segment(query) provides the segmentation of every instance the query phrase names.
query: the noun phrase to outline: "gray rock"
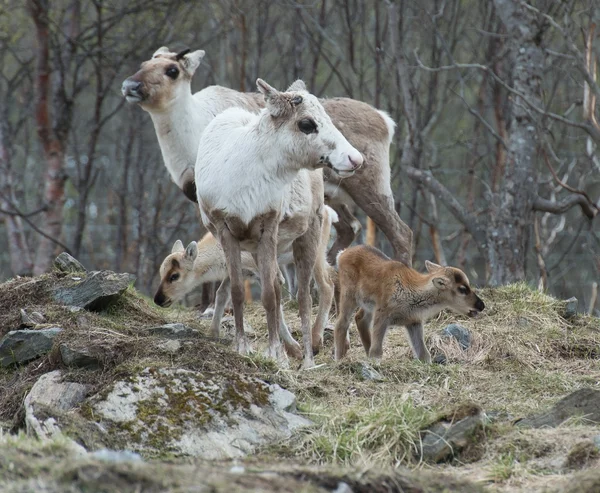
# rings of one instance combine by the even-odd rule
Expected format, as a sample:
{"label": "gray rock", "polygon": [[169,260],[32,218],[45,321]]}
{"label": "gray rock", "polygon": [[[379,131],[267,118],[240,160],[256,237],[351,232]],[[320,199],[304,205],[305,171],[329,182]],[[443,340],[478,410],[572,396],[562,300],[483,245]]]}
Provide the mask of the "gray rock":
{"label": "gray rock", "polygon": [[81,278],[69,276],[62,281],[61,285],[53,291],[53,297],[56,302],[71,307],[75,307],[84,308],[91,311],[99,311],[103,310],[120,297],[136,277],[126,273],[120,274],[109,271],[95,271],[84,275]]}
{"label": "gray rock", "polygon": [[537,428],[546,427],[554,427],[558,426],[569,418],[574,417],[584,417],[587,422],[591,423],[600,424],[600,390],[588,388],[583,388],[572,393],[557,402],[549,411],[520,420],[515,423],[518,426]]}
{"label": "gray rock", "polygon": [[215,373],[204,373],[181,369],[153,369],[149,368],[126,380],[117,382],[91,402],[95,417],[110,434],[124,441],[132,450],[163,454],[186,455],[212,460],[239,458],[251,453],[258,447],[290,437],[294,429],[312,424],[306,419],[290,412],[295,406],[295,396],[275,385],[270,385],[256,378],[239,374]]}
{"label": "gray rock", "polygon": [[[234,317],[230,316],[222,317],[221,324],[221,335],[227,337],[234,337],[235,333],[235,324]],[[249,323],[244,319],[244,330],[245,334],[250,335],[254,335],[255,331],[253,327],[251,327]]]}
{"label": "gray rock", "polygon": [[36,330],[27,329],[12,331],[5,335],[0,342],[0,365],[6,367],[15,364],[24,363],[48,353],[52,347],[54,338],[64,329],[55,327]]}
{"label": "gray rock", "polygon": [[424,461],[432,463],[436,463],[448,460],[456,456],[468,445],[472,442],[473,438],[478,432],[482,430],[485,423],[485,419],[483,415],[479,414],[474,416],[469,416],[453,424],[447,423],[437,423],[429,429],[424,431],[422,435],[422,441],[421,454]]}
{"label": "gray rock", "polygon": [[600,451],[600,435],[595,435],[592,439],[593,443],[595,444],[599,451]]}
{"label": "gray rock", "polygon": [[578,302],[577,298],[573,297],[571,297],[565,301],[566,304],[564,310],[563,316],[566,320],[567,319],[574,317],[577,313]]}
{"label": "gray rock", "polygon": [[269,399],[270,403],[276,408],[288,412],[296,412],[296,396],[291,392],[283,388],[276,384],[273,384],[268,387],[270,392]]}
{"label": "gray rock", "polygon": [[365,362],[359,362],[357,366],[356,371],[362,380],[369,381],[382,382],[386,380],[384,376],[370,365]]}
{"label": "gray rock", "polygon": [[54,267],[58,270],[62,272],[72,273],[75,272],[85,272],[86,270],[84,266],[76,259],[66,252],[62,252],[54,261]]}
{"label": "gray rock", "polygon": [[27,311],[23,309],[20,309],[21,319],[21,328],[32,327],[36,325],[46,323],[46,320],[43,314],[36,312],[27,313]]}
{"label": "gray rock", "polygon": [[96,369],[101,366],[100,361],[95,357],[90,355],[87,349],[79,349],[70,347],[64,343],[59,346],[62,361],[66,366],[92,369]]}
{"label": "gray rock", "polygon": [[183,344],[179,341],[181,340],[173,339],[168,339],[163,342],[159,345],[160,349],[161,349],[166,352],[171,354],[175,354],[179,352]]}
{"label": "gray rock", "polygon": [[[49,415],[52,410],[67,411],[73,408],[85,399],[88,391],[88,386],[72,382],[62,382],[62,375],[60,369],[55,371],[42,375],[36,382],[24,400],[25,412],[25,420],[27,433],[40,439],[47,439],[62,433],[55,419]],[[37,419],[36,412],[40,409],[44,409],[44,418]]]}
{"label": "gray rock", "polygon": [[436,355],[435,355],[432,361],[433,363],[442,365],[447,363],[447,358],[445,354],[441,353]]}
{"label": "gray rock", "polygon": [[337,487],[336,489],[331,492],[333,493],[353,493],[352,489],[347,483],[343,482],[338,482]]}
{"label": "gray rock", "polygon": [[100,460],[106,462],[122,463],[131,462],[143,462],[142,457],[138,453],[130,451],[125,450],[119,451],[110,450],[105,448],[89,453],[89,457]]}
{"label": "gray rock", "polygon": [[181,323],[171,323],[159,326],[153,327],[146,329],[149,334],[169,339],[181,339],[197,337],[199,332],[195,329],[188,327]]}
{"label": "gray rock", "polygon": [[448,337],[452,337],[457,340],[460,345],[462,349],[466,349],[470,347],[471,343],[471,335],[468,329],[458,324],[450,324],[443,329],[443,335]]}

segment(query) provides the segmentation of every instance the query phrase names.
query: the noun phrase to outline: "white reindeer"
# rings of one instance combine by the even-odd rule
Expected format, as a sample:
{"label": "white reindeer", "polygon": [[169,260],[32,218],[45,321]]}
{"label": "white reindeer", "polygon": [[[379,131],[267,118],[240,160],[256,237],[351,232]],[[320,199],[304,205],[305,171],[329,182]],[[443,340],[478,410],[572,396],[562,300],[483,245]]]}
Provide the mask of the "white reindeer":
{"label": "white reindeer", "polygon": [[[257,113],[264,105],[263,98],[258,93],[243,93],[220,86],[210,86],[192,95],[191,79],[205,54],[202,50],[174,53],[164,46],[157,50],[151,59],[142,63],[140,70],[124,81],[122,91],[129,102],[136,103],[151,115],[166,166],[173,180],[191,200],[195,201],[194,170],[200,136],[215,115],[230,107],[240,107]],[[354,147],[363,154],[366,165],[356,170],[352,176],[342,177],[330,169],[324,169],[325,187],[325,201],[334,208],[341,219],[336,225],[337,238],[329,254],[329,262],[334,263],[336,253],[350,245],[360,230],[360,224],[344,204],[352,208],[355,203],[376,223],[392,244],[396,258],[411,266],[412,232],[396,213],[390,183],[389,148],[394,133],[395,123],[388,115],[362,102],[346,98],[321,99],[322,104],[336,126]]]}
{"label": "white reindeer", "polygon": [[[197,244],[194,240],[185,248],[180,240],[176,240],[171,252],[163,261],[160,268],[161,281],[154,298],[155,303],[160,306],[167,307],[182,299],[195,288],[206,282],[223,281],[216,294],[215,307],[211,324],[211,336],[219,337],[221,322],[225,307],[230,297],[230,285],[227,269],[225,255],[221,246],[214,236],[209,231]],[[337,222],[337,214],[327,205],[324,209],[322,228],[314,271],[314,277],[319,293],[318,313],[312,331],[313,352],[318,352],[333,299],[335,271],[326,261],[326,253],[332,222]],[[258,268],[250,252],[241,252],[242,273],[245,279],[258,280]],[[290,334],[281,309],[280,314],[280,336],[290,345]],[[279,266],[291,263],[294,257],[289,253],[278,256]]]}
{"label": "white reindeer", "polygon": [[306,202],[306,196],[311,187],[311,175],[319,177],[321,171],[309,171],[328,164],[342,176],[352,173],[363,164],[363,157],[339,132],[315,96],[308,93],[303,81],[297,81],[285,92],[279,92],[259,78],[256,84],[265,98],[266,108],[257,114],[238,108],[231,108],[217,115],[207,127],[201,137],[195,169],[196,192],[203,222],[219,240],[225,252],[230,280],[236,330],[235,342],[239,353],[246,354],[249,348],[243,327],[243,275],[241,259],[242,249],[253,253],[258,267],[262,291],[261,300],[266,311],[269,340],[268,356],[280,361],[284,358],[278,335],[281,296],[277,273],[277,254],[292,250],[298,274],[298,295],[302,324],[305,368],[314,365],[310,327],[310,281],[318,246],[313,234],[321,229],[306,227],[311,215],[310,204]]}

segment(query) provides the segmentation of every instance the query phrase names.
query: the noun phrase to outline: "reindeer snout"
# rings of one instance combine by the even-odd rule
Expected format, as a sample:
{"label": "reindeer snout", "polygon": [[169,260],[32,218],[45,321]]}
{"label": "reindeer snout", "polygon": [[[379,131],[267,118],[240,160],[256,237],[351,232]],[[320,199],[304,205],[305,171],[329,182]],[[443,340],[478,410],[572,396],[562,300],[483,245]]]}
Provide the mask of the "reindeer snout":
{"label": "reindeer snout", "polygon": [[159,306],[164,306],[167,301],[167,299],[163,293],[161,292],[163,291],[158,291],[155,295],[154,300],[155,304]]}
{"label": "reindeer snout", "polygon": [[475,304],[475,308],[480,312],[484,310],[485,306],[484,302],[479,298],[477,298],[477,300]]}
{"label": "reindeer snout", "polygon": [[126,97],[128,101],[140,101],[143,99],[142,88],[143,84],[140,82],[128,78],[123,82],[122,87],[122,94]]}
{"label": "reindeer snout", "polygon": [[355,170],[361,167],[364,163],[364,159],[361,153],[360,152],[356,152],[356,154],[352,154],[348,156],[348,159],[353,169]]}

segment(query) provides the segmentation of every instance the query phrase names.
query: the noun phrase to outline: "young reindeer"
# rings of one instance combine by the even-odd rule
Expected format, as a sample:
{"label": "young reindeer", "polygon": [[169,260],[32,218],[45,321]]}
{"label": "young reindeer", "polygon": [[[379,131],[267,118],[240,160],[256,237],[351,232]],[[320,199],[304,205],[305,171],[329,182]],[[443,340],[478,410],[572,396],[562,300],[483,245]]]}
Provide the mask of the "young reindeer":
{"label": "young reindeer", "polygon": [[[194,170],[200,138],[208,123],[218,114],[228,108],[239,107],[256,113],[265,106],[261,94],[240,92],[221,86],[209,86],[194,94],[191,90],[191,80],[205,54],[204,50],[175,52],[161,46],[150,59],[142,63],[138,71],[123,82],[122,91],[128,102],[137,104],[151,116],[166,167],[173,180],[191,201],[196,201]],[[328,259],[333,263],[336,252],[350,245],[358,233],[360,224],[349,210],[356,204],[371,218],[384,233],[392,245],[396,258],[411,265],[412,232],[396,213],[390,182],[389,149],[395,131],[395,122],[384,112],[376,109],[366,103],[346,98],[333,98],[320,100],[334,124],[352,145],[362,153],[366,164],[347,176],[342,176],[328,168],[323,170],[326,203],[334,208],[341,220],[336,224],[337,238]]]}
{"label": "young reindeer", "polygon": [[285,92],[278,91],[259,78],[256,84],[265,98],[266,108],[257,114],[238,108],[231,108],[217,115],[207,127],[201,137],[195,169],[197,196],[203,222],[218,238],[224,250],[230,279],[236,331],[235,341],[239,352],[247,353],[249,349],[243,327],[243,276],[241,258],[241,250],[253,252],[258,267],[262,291],[261,300],[266,311],[269,340],[268,356],[279,360],[283,359],[278,333],[281,295],[277,274],[277,254],[292,250],[298,275],[298,297],[302,322],[305,368],[314,365],[310,325],[310,289],[309,285],[319,241],[308,233],[307,224],[315,205],[306,201],[312,179],[322,179],[319,171],[310,171],[327,164],[343,175],[350,174],[363,164],[363,157],[339,132],[315,96],[308,93],[302,81],[297,81]]}
{"label": "young reindeer", "polygon": [[[221,322],[226,304],[230,296],[230,283],[227,271],[225,255],[220,244],[211,233],[206,233],[199,243],[193,241],[185,248],[180,240],[176,240],[171,252],[163,261],[160,268],[161,281],[154,298],[156,304],[166,308],[173,303],[182,300],[184,296],[205,282],[223,281],[216,294],[215,308],[211,324],[211,336],[219,337]],[[313,274],[319,291],[319,300],[318,313],[312,331],[313,353],[318,351],[333,299],[335,270],[326,261],[326,253],[332,222],[337,221],[337,214],[330,208],[325,206],[323,214],[323,225]],[[258,270],[254,259],[249,252],[241,252],[242,271],[245,279],[258,280]],[[280,309],[280,337],[289,344],[292,338],[284,319],[283,309]],[[277,258],[280,265],[287,264],[293,260],[291,255],[287,253]]]}
{"label": "young reindeer", "polygon": [[412,350],[416,358],[428,363],[432,360],[424,342],[423,323],[446,308],[473,318],[485,308],[484,303],[471,289],[467,276],[457,268],[445,267],[426,261],[427,274],[422,274],[400,262],[394,261],[375,248],[363,245],[347,249],[338,255],[338,271],[340,287],[340,304],[338,318],[334,331],[335,360],[342,359],[348,348],[347,339],[350,322],[356,308],[360,308],[355,318],[360,337],[368,357],[378,360],[382,358],[382,347],[387,328],[391,325],[402,325],[406,327]]}

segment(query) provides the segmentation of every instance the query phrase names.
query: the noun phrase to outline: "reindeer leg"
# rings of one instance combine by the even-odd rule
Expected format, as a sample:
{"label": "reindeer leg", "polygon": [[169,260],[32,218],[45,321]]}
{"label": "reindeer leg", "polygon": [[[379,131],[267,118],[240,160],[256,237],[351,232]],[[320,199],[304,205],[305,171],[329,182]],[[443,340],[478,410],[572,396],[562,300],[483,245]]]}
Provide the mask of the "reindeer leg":
{"label": "reindeer leg", "polygon": [[373,319],[373,313],[362,308],[356,313],[355,320],[362,343],[368,357],[371,346],[371,326]]}
{"label": "reindeer leg", "polygon": [[226,305],[230,295],[231,282],[229,277],[226,277],[221,283],[216,293],[215,304],[215,309],[211,323],[211,327],[210,332],[212,337],[218,338],[220,333],[220,326]]}
{"label": "reindeer leg", "polygon": [[284,345],[286,352],[291,356],[296,359],[302,359],[303,355],[302,349],[299,343],[295,340],[291,334],[289,329],[285,321],[284,313],[282,304],[280,302],[280,324],[279,333]]}
{"label": "reindeer leg", "polygon": [[330,266],[326,262],[324,256],[319,255],[316,261],[313,274],[319,291],[319,300],[317,317],[312,328],[312,345],[313,355],[319,352],[323,337],[323,334],[329,315],[334,296],[334,284],[329,275]]}
{"label": "reindeer leg", "polygon": [[409,337],[411,347],[413,351],[414,356],[420,360],[427,363],[431,363],[431,357],[429,352],[425,344],[424,339],[423,327],[422,323],[415,323],[406,326],[406,330]]}
{"label": "reindeer leg", "polygon": [[368,356],[376,362],[380,362],[383,352],[383,341],[389,324],[389,320],[382,312],[377,310],[375,314],[372,335],[372,341]]}
{"label": "reindeer leg", "polygon": [[334,223],[333,225],[336,231],[336,238],[327,256],[327,260],[331,265],[335,265],[337,254],[342,250],[350,246],[360,232],[362,227],[359,221],[352,213],[346,204],[327,204],[334,209],[338,216],[338,222]]}
{"label": "reindeer leg", "polygon": [[280,322],[279,318],[280,310],[281,289],[278,275],[279,271],[277,260],[278,215],[263,218],[262,233],[258,243],[256,257],[261,283],[261,300],[266,312],[267,324],[269,335],[269,344],[267,356],[276,360],[281,364],[287,364],[287,358],[280,343],[279,334]]}
{"label": "reindeer leg", "polygon": [[231,295],[233,306],[236,331],[234,343],[237,350],[240,354],[247,355],[252,351],[244,332],[243,315],[244,291],[240,245],[238,240],[234,237],[225,224],[218,229],[219,233],[218,236],[224,251],[231,285]]}
{"label": "reindeer leg", "polygon": [[365,156],[370,165],[361,169],[354,175],[341,181],[340,185],[351,197],[355,202],[376,224],[383,232],[390,242],[394,251],[394,257],[412,267],[412,231],[400,218],[395,210],[394,199],[390,185],[389,156],[389,149],[384,152],[378,152],[372,156]]}
{"label": "reindeer leg", "polygon": [[345,356],[349,348],[349,329],[353,313],[356,309],[356,304],[354,294],[349,290],[342,290],[338,307],[338,318],[334,330],[334,357],[337,362]]}
{"label": "reindeer leg", "polygon": [[293,243],[293,252],[298,282],[298,286],[297,295],[302,329],[304,352],[304,359],[303,368],[309,368],[314,366],[314,361],[312,340],[311,333],[311,310],[312,300],[310,292],[310,283],[317,254],[322,220],[319,215],[315,215],[310,218],[310,224],[305,234],[298,238]]}

